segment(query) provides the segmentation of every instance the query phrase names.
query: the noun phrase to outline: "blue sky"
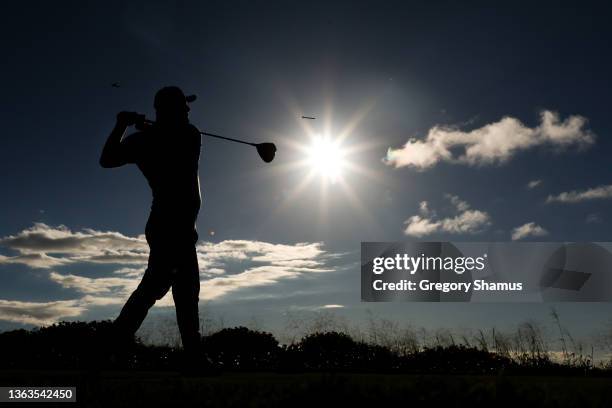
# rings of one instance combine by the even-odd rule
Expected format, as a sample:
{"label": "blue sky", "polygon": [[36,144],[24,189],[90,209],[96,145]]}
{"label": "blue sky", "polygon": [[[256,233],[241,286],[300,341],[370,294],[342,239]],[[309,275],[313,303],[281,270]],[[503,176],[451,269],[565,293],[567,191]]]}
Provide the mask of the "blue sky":
{"label": "blue sky", "polygon": [[[610,153],[609,91],[612,62],[609,52],[609,11],[600,4],[547,2],[459,5],[452,2],[229,2],[142,3],[20,3],[3,13],[2,32],[4,100],[1,118],[5,128],[0,147],[0,238],[0,328],[70,319],[113,318],[141,272],[147,254],[141,238],[151,202],[147,184],[134,166],[107,171],[98,166],[99,152],[119,110],[133,110],[152,115],[152,97],[160,86],[175,84],[200,96],[192,107],[191,119],[200,129],[257,142],[274,141],[280,149],[274,162],[266,165],[247,147],[204,139],[200,166],[203,202],[199,220],[203,302],[231,323],[242,323],[255,316],[271,328],[281,325],[286,310],[323,310],[326,305],[349,319],[363,319],[366,308],[384,317],[427,327],[472,327],[511,326],[528,318],[547,319],[550,305],[361,304],[359,300],[359,245],[361,241],[437,240],[478,241],[539,240],[562,241],[610,241]],[[327,132],[332,140],[341,137],[347,163],[341,182],[332,183],[300,163],[313,135]],[[585,336],[607,323],[612,310],[609,304],[559,304],[558,309],[569,328]],[[318,117],[306,124],[301,115]]]}

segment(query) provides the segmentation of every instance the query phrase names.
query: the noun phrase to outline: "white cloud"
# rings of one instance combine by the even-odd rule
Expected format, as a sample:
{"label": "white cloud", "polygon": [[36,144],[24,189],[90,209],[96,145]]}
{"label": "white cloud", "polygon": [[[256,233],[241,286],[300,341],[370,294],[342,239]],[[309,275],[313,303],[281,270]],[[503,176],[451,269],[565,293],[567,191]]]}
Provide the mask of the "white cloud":
{"label": "white cloud", "polygon": [[91,278],[87,277],[70,274],[60,274],[56,272],[51,272],[49,276],[51,280],[59,284],[65,288],[73,288],[84,294],[106,294],[110,293],[123,295],[124,297],[133,291],[137,285],[138,280],[130,278],[106,277]]}
{"label": "white cloud", "polygon": [[612,185],[604,185],[601,186],[581,191],[574,190],[569,192],[563,192],[555,196],[549,195],[546,201],[548,203],[558,202],[561,203],[576,203],[589,200],[600,199],[607,199],[612,198]]}
{"label": "white cloud", "polygon": [[38,268],[45,269],[65,265],[71,263],[71,259],[53,257],[42,253],[26,253],[14,256],[8,256],[0,255],[0,264],[23,264],[33,268]]}
{"label": "white cloud", "polygon": [[235,240],[228,240],[217,243],[205,242],[198,245],[198,251],[201,255],[200,259],[209,262],[215,262],[221,259],[233,258],[239,260],[249,259],[260,262],[274,262],[315,259],[324,253],[321,247],[321,243],[298,243],[289,245],[285,244],[276,244],[259,241]]}
{"label": "white cloud", "polygon": [[429,209],[428,203],[424,201],[419,204],[420,214],[409,217],[404,223],[407,225],[404,231],[405,234],[416,237],[420,237],[439,232],[455,234],[473,234],[481,231],[491,224],[490,216],[485,212],[478,210],[471,209],[469,204],[461,199],[457,196],[447,194],[446,197],[453,205],[457,214],[454,216],[441,219],[437,218],[436,214]]}
{"label": "white cloud", "polygon": [[141,278],[144,272],[144,269],[142,268],[125,267],[114,271],[113,273],[127,277],[136,278]]}
{"label": "white cloud", "polygon": [[468,210],[452,218],[446,218],[442,220],[442,231],[457,234],[470,234],[480,232],[482,229],[490,224],[490,218],[488,213],[477,210]]}
{"label": "white cloud", "polygon": [[433,221],[429,219],[419,215],[414,215],[409,218],[404,222],[407,226],[404,231],[405,234],[411,236],[420,237],[432,234],[440,230],[441,222],[437,221]]}
{"label": "white cloud", "polygon": [[511,237],[513,241],[518,240],[529,237],[539,237],[548,235],[548,231],[542,227],[538,225],[533,222],[529,222],[513,229]]}
{"label": "white cloud", "polygon": [[527,187],[529,189],[533,189],[541,185],[542,181],[543,180],[537,179],[528,182]]}
{"label": "white cloud", "polygon": [[117,232],[106,232],[89,229],[74,232],[62,225],[55,227],[51,227],[43,223],[34,223],[33,227],[22,231],[17,234],[0,239],[0,245],[6,246],[24,253],[78,253],[86,255],[92,253],[97,254],[100,247],[110,251],[133,250],[141,250],[147,245],[144,236],[136,237],[129,237]]}
{"label": "white cloud", "polygon": [[410,167],[420,170],[427,170],[442,161],[473,166],[482,165],[501,164],[507,162],[518,152],[540,146],[547,146],[555,148],[562,148],[570,146],[586,147],[594,143],[595,135],[585,128],[587,120],[583,116],[573,115],[562,121],[557,113],[543,110],[540,115],[540,125],[532,128],[526,126],[516,118],[505,117],[498,121],[467,132],[448,126],[435,126],[429,130],[425,139],[421,140],[412,138],[402,147],[398,149],[389,148],[384,162],[397,168]]}
{"label": "white cloud", "polygon": [[329,269],[319,268],[315,269],[307,268],[289,268],[282,266],[272,266],[267,266],[251,268],[243,272],[235,274],[218,277],[206,280],[201,283],[201,299],[210,300],[219,298],[233,291],[240,289],[259,286],[272,285],[283,279],[293,279],[298,277],[305,273],[312,273],[331,272],[335,269]]}
{"label": "white cloud", "polygon": [[338,254],[330,254],[323,250],[322,243],[298,243],[293,245],[275,244],[258,241],[225,241],[217,244],[205,243],[198,249],[217,265],[223,256],[239,260],[248,259],[251,266],[239,273],[230,275],[215,276],[202,282],[201,293],[203,298],[209,300],[221,297],[230,292],[243,288],[274,284],[282,279],[291,279],[310,273],[331,272],[335,270],[326,266],[328,260],[338,257]]}
{"label": "white cloud", "polygon": [[52,323],[62,319],[79,316],[85,311],[85,307],[77,300],[42,302],[35,302],[13,301],[0,299],[0,320],[36,325],[44,325]]}
{"label": "white cloud", "polygon": [[326,309],[331,309],[342,308],[346,307],[344,305],[336,304],[327,304],[322,306],[319,308]]}
{"label": "white cloud", "polygon": [[0,256],[0,264],[23,264],[33,268],[51,268],[71,263],[83,262],[136,265],[145,265],[147,261],[148,249],[144,236],[134,237],[128,237],[120,233],[99,231],[91,229],[85,229],[81,231],[73,231],[64,226],[53,227],[42,223],[35,223],[32,227],[15,234],[0,239],[0,245],[18,252],[16,256]]}

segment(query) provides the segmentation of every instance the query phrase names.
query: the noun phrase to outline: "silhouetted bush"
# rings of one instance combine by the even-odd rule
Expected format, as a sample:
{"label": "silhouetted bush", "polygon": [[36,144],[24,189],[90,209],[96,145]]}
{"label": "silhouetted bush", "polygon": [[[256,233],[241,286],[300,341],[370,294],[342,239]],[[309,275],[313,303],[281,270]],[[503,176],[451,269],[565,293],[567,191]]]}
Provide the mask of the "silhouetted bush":
{"label": "silhouetted bush", "polygon": [[271,369],[276,367],[279,353],[281,350],[277,341],[272,334],[264,332],[256,331],[251,330],[245,327],[236,327],[223,329],[209,336],[203,337],[202,342],[203,352],[214,362],[220,364],[225,368],[244,369]]}
{"label": "silhouetted bush", "polygon": [[95,364],[104,360],[109,356],[105,352],[111,322],[60,322],[60,323],[30,331],[21,330],[12,332],[7,332],[0,334],[2,365],[13,367],[26,367],[49,366],[60,368],[82,367]]}
{"label": "silhouetted bush", "polygon": [[383,347],[354,341],[351,337],[346,334],[337,332],[313,333],[303,338],[299,343],[285,347],[281,368],[285,370],[322,370],[331,371],[354,370],[385,370],[393,368],[397,363],[397,357],[389,350]]}
{"label": "silhouetted bush", "polygon": [[137,341],[121,343],[121,347],[115,347],[116,342],[111,321],[94,321],[90,322],[62,322],[49,326],[30,331],[20,330],[0,333],[0,367],[5,368],[54,368],[58,369],[79,368],[162,368],[169,367],[175,358],[169,348],[146,346]]}
{"label": "silhouetted bush", "polygon": [[357,343],[349,336],[345,334],[336,332],[327,332],[325,333],[317,333],[309,335],[300,341],[298,348],[302,356],[305,368],[310,369],[348,369],[354,366],[357,359]]}

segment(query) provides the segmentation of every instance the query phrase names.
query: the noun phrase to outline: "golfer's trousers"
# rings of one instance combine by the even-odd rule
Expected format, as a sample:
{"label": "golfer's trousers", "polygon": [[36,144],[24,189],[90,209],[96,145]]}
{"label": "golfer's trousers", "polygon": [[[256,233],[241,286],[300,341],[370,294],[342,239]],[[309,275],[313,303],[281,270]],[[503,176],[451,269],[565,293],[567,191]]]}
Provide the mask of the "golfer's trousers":
{"label": "golfer's trousers", "polygon": [[188,351],[196,351],[200,342],[198,307],[200,286],[198,262],[195,245],[198,238],[196,231],[180,232],[165,228],[154,228],[148,223],[146,236],[150,251],[147,268],[141,281],[136,290],[132,293],[115,322],[116,326],[122,335],[133,336],[140,326],[145,318],[149,309],[172,288],[172,292],[175,305],[177,321],[184,349]]}

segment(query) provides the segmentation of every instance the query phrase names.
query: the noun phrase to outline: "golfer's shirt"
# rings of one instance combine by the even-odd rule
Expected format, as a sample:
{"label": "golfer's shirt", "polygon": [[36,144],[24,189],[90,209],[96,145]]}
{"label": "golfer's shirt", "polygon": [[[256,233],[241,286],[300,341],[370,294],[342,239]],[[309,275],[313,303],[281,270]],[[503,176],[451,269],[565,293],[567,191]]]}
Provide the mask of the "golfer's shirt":
{"label": "golfer's shirt", "polygon": [[163,128],[158,125],[144,131],[132,134],[122,140],[122,152],[128,162],[136,164],[146,178],[151,189],[153,198],[149,220],[147,228],[155,226],[165,230],[171,229],[177,231],[193,231],[201,203],[198,168],[201,144],[201,136],[197,128],[190,124],[175,127]]}

